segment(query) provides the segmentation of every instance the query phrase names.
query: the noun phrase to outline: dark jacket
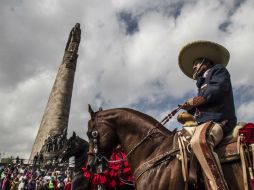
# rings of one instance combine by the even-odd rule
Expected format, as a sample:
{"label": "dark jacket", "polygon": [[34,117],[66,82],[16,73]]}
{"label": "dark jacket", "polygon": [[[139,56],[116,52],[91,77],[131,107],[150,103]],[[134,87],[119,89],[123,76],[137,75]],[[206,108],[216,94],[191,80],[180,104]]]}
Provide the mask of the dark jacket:
{"label": "dark jacket", "polygon": [[196,84],[198,88],[198,96],[204,97],[206,101],[203,105],[196,107],[196,118],[198,123],[203,123],[208,121],[221,122],[225,120],[228,120],[227,124],[223,127],[224,135],[227,135],[233,128],[236,124],[236,120],[233,93],[231,84],[230,75],[226,68],[220,64],[217,64],[210,69],[205,79],[202,77],[198,79]]}

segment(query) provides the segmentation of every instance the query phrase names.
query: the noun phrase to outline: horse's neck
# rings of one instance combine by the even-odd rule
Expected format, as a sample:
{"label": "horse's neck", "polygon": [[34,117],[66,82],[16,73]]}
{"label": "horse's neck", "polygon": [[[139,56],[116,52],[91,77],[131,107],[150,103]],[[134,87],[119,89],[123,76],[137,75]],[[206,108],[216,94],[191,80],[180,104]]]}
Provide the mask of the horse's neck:
{"label": "horse's neck", "polygon": [[85,150],[81,150],[83,151],[79,151],[75,156],[74,154],[75,158],[75,172],[80,171],[82,167],[84,167],[86,163],[87,159],[87,151]]}
{"label": "horse's neck", "polygon": [[[138,114],[132,114],[130,115],[126,114],[119,117],[116,122],[117,123],[116,130],[119,141],[122,146],[128,157],[128,160],[132,166],[132,168],[138,167],[141,163],[169,150],[171,148],[173,140],[173,134],[154,120],[144,115]],[[152,133],[152,135],[148,134]]]}
{"label": "horse's neck", "polygon": [[[122,111],[124,112],[120,112],[120,116],[116,119],[117,127],[117,134],[122,137],[118,139],[122,140],[120,139],[125,139],[126,136],[128,136],[128,138],[133,137],[134,139],[132,139],[132,140],[137,141],[138,139],[135,140],[135,138],[135,137],[139,138],[143,136],[144,136],[145,133],[156,126],[156,124],[153,120],[153,122],[143,116],[143,117],[134,112],[135,113],[133,113],[129,111]],[[132,141],[127,140],[130,141],[126,143],[134,142]]]}
{"label": "horse's neck", "polygon": [[[132,149],[141,141],[146,135],[147,137],[148,132],[154,128],[156,127],[154,123],[147,121],[146,120],[135,115],[127,115],[119,118],[122,118],[118,120],[117,127],[117,134],[119,138],[120,142],[127,154],[131,151],[137,151]],[[141,149],[145,145],[141,144]],[[140,147],[138,147],[137,146],[138,152]]]}

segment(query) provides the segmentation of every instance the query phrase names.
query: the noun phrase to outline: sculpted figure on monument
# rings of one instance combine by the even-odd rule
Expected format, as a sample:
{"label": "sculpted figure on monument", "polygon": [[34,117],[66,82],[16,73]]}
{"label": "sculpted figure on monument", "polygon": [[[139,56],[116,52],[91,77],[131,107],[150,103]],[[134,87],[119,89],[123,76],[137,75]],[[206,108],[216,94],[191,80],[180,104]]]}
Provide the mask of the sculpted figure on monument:
{"label": "sculpted figure on monument", "polygon": [[67,51],[77,53],[79,44],[80,43],[81,35],[80,25],[78,22],[73,29],[71,31],[69,36],[68,41],[66,45],[65,51]]}
{"label": "sculpted figure on monument", "polygon": [[50,152],[52,147],[52,140],[50,136],[49,136],[47,140],[46,149],[47,152]]}
{"label": "sculpted figure on monument", "polygon": [[53,136],[52,145],[52,151],[55,152],[57,148],[57,137],[55,136]]}
{"label": "sculpted figure on monument", "polygon": [[64,146],[64,134],[61,134],[59,137],[59,149],[62,149]]}
{"label": "sculpted figure on monument", "polygon": [[40,153],[39,156],[39,164],[42,164],[44,162],[44,158],[42,153]]}
{"label": "sculpted figure on monument", "polygon": [[67,128],[65,128],[62,135],[61,136],[61,147],[64,147],[67,141]]}
{"label": "sculpted figure on monument", "polygon": [[62,135],[60,135],[55,138],[57,139],[56,142],[57,140],[56,144],[57,142],[56,150],[59,150],[63,147],[61,145]]}
{"label": "sculpted figure on monument", "polygon": [[81,34],[80,25],[78,22],[72,30],[71,30],[68,41],[66,45],[65,52],[64,60],[66,60],[66,67],[75,70],[76,68],[76,63],[78,55],[79,54],[77,54],[80,41],[81,37]]}

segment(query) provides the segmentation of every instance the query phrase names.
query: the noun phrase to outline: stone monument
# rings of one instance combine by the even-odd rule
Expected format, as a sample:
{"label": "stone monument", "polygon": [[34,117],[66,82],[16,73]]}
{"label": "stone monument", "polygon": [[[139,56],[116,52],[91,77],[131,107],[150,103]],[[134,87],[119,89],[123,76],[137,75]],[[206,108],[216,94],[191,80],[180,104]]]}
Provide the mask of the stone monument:
{"label": "stone monument", "polygon": [[78,50],[81,37],[80,23],[77,23],[72,29],[69,36],[66,46],[62,62],[59,68],[53,87],[48,100],[36,138],[30,155],[29,162],[31,163],[33,159],[39,157],[39,154],[43,154],[44,159],[51,159],[55,157],[63,146],[67,139],[67,132],[69,116],[71,101],[73,86],[74,79],[78,54]]}

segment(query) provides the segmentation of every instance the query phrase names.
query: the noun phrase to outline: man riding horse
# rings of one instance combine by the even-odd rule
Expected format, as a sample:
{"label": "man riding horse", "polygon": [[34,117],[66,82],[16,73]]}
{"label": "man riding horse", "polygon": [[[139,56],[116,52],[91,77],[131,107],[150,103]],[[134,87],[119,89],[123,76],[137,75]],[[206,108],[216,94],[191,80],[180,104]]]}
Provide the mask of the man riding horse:
{"label": "man riding horse", "polygon": [[190,143],[193,151],[197,158],[209,182],[209,185],[213,190],[218,189],[223,190],[228,188],[227,184],[224,178],[220,163],[217,155],[213,150],[216,145],[233,129],[236,124],[236,120],[234,102],[232,89],[230,75],[226,68],[225,68],[228,63],[230,55],[226,48],[216,43],[208,41],[196,41],[186,45],[180,52],[179,57],[179,65],[184,74],[196,81],[196,85],[198,89],[198,94],[194,97],[185,102],[182,106],[182,109],[184,109],[195,117],[198,126],[190,128],[193,135]]}

